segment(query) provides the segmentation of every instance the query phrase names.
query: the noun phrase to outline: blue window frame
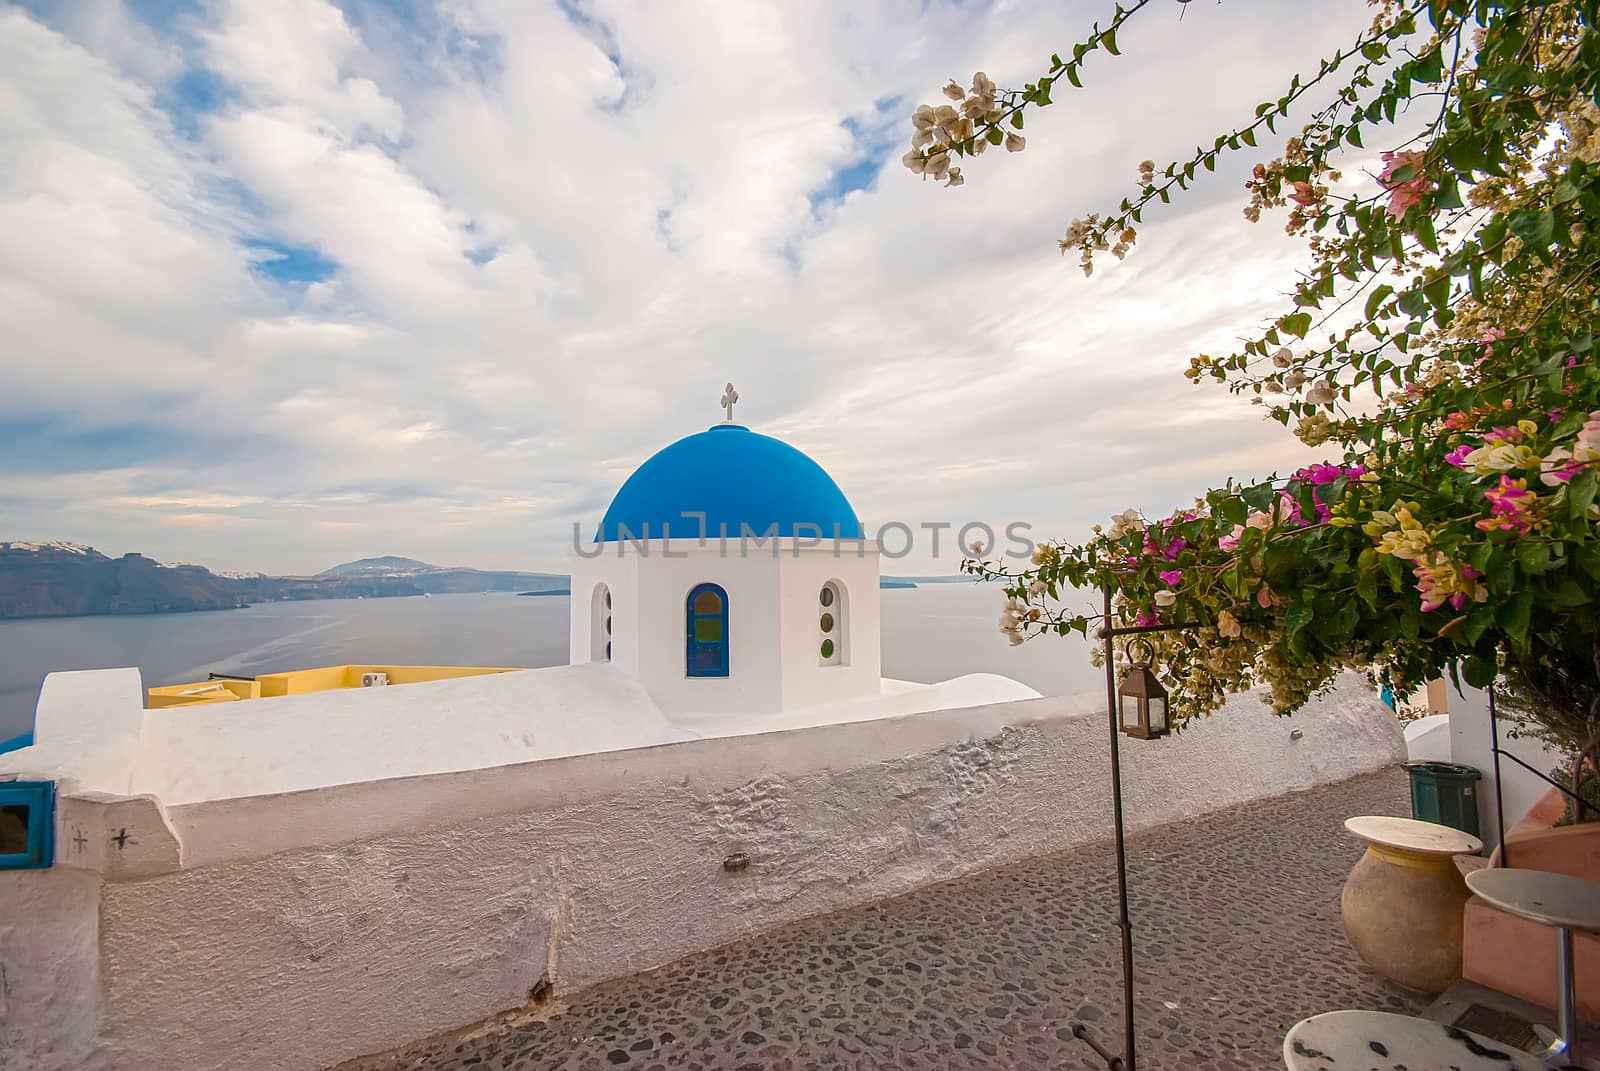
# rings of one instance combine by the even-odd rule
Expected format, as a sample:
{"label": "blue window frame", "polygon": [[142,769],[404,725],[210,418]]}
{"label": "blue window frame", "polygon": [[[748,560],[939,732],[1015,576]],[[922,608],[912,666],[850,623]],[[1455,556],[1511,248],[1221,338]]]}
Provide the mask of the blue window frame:
{"label": "blue window frame", "polygon": [[688,677],[727,677],[729,673],[729,606],[726,592],[718,585],[703,582],[691,590],[686,601],[686,672]]}
{"label": "blue window frame", "polygon": [[0,782],[0,870],[49,867],[53,864],[55,795],[53,782]]}

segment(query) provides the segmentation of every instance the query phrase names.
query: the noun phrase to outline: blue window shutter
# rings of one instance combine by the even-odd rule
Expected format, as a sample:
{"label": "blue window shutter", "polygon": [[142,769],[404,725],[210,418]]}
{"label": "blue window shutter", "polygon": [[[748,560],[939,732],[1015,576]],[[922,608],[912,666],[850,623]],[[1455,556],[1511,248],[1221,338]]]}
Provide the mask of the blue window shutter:
{"label": "blue window shutter", "polygon": [[0,782],[0,847],[0,870],[11,869],[45,868],[53,864],[54,838],[55,787],[53,782],[18,782]]}

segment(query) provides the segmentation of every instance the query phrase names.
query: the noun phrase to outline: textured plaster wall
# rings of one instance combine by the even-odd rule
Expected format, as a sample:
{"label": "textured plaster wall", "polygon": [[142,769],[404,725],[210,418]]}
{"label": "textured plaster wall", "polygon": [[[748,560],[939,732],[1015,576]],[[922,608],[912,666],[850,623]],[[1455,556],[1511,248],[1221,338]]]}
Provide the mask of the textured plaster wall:
{"label": "textured plaster wall", "polygon": [[0,1067],[8,1071],[53,1071],[84,1066],[91,1055],[100,1026],[99,1015],[97,928],[100,886],[99,876],[81,870],[55,869],[0,874]]}
{"label": "textured plaster wall", "polygon": [[[106,880],[99,888],[99,963],[83,962],[96,876],[84,871],[79,923],[57,929],[72,978],[97,971],[103,997],[97,1013],[65,1016],[34,995],[15,1008],[6,1028],[39,1053],[65,1052],[98,1022],[100,1042],[90,1059],[36,1060],[32,1067],[310,1069],[470,1022],[523,1002],[542,977],[563,991],[652,967],[775,925],[1106,836],[1110,828],[1104,714],[1072,714],[1062,699],[1037,700],[661,746],[470,771],[176,806],[149,818],[134,853],[155,852],[154,873],[131,857],[120,864],[138,880]],[[1365,688],[1353,681],[1288,721],[1276,719],[1251,696],[1175,739],[1124,742],[1127,806],[1136,828],[1342,778],[1393,763],[1405,755],[1398,724]],[[40,963],[44,952],[5,945],[6,969]],[[20,875],[0,875],[0,902],[11,903]],[[722,863],[734,851],[747,855],[749,867],[731,874]]]}

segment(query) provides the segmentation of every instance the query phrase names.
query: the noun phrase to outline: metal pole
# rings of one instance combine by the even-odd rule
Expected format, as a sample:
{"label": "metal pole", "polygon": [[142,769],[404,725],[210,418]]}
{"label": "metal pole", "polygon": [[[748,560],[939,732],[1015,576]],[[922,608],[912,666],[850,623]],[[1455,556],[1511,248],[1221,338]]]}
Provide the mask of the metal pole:
{"label": "metal pole", "polygon": [[1500,749],[1498,741],[1498,727],[1494,688],[1492,680],[1488,687],[1488,706],[1491,724],[1493,769],[1495,782],[1495,797],[1498,845],[1501,859],[1500,867],[1509,867],[1509,850],[1505,838],[1502,785],[1501,780]]}
{"label": "metal pole", "polygon": [[1573,941],[1572,932],[1567,926],[1556,927],[1559,991],[1557,995],[1558,1015],[1558,1026],[1564,1045],[1565,1062],[1578,1064],[1579,1026],[1575,1012],[1576,1004],[1575,983],[1573,967]]}
{"label": "metal pole", "polygon": [[1112,626],[1112,592],[1108,586],[1104,592],[1104,656],[1107,688],[1113,798],[1113,809],[1119,900],[1124,999],[1124,1071],[1136,1071],[1133,995],[1133,974],[1132,929],[1128,906],[1123,810],[1120,770],[1120,740]]}

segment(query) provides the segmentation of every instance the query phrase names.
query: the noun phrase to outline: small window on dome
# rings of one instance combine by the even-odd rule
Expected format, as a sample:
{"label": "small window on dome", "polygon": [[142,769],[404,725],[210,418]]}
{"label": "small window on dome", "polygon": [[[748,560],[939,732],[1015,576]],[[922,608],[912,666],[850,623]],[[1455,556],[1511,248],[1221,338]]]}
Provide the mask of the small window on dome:
{"label": "small window on dome", "polygon": [[707,583],[696,586],[689,594],[686,604],[686,674],[691,677],[725,677],[729,675],[729,612],[726,592],[717,585]]}
{"label": "small window on dome", "polygon": [[607,584],[601,583],[596,585],[592,596],[590,628],[591,634],[591,647],[590,662],[610,661],[612,656],[612,598]]}
{"label": "small window on dome", "polygon": [[819,632],[819,662],[825,666],[847,664],[846,637],[847,608],[844,588],[836,581],[828,581],[819,592],[818,622]]}

